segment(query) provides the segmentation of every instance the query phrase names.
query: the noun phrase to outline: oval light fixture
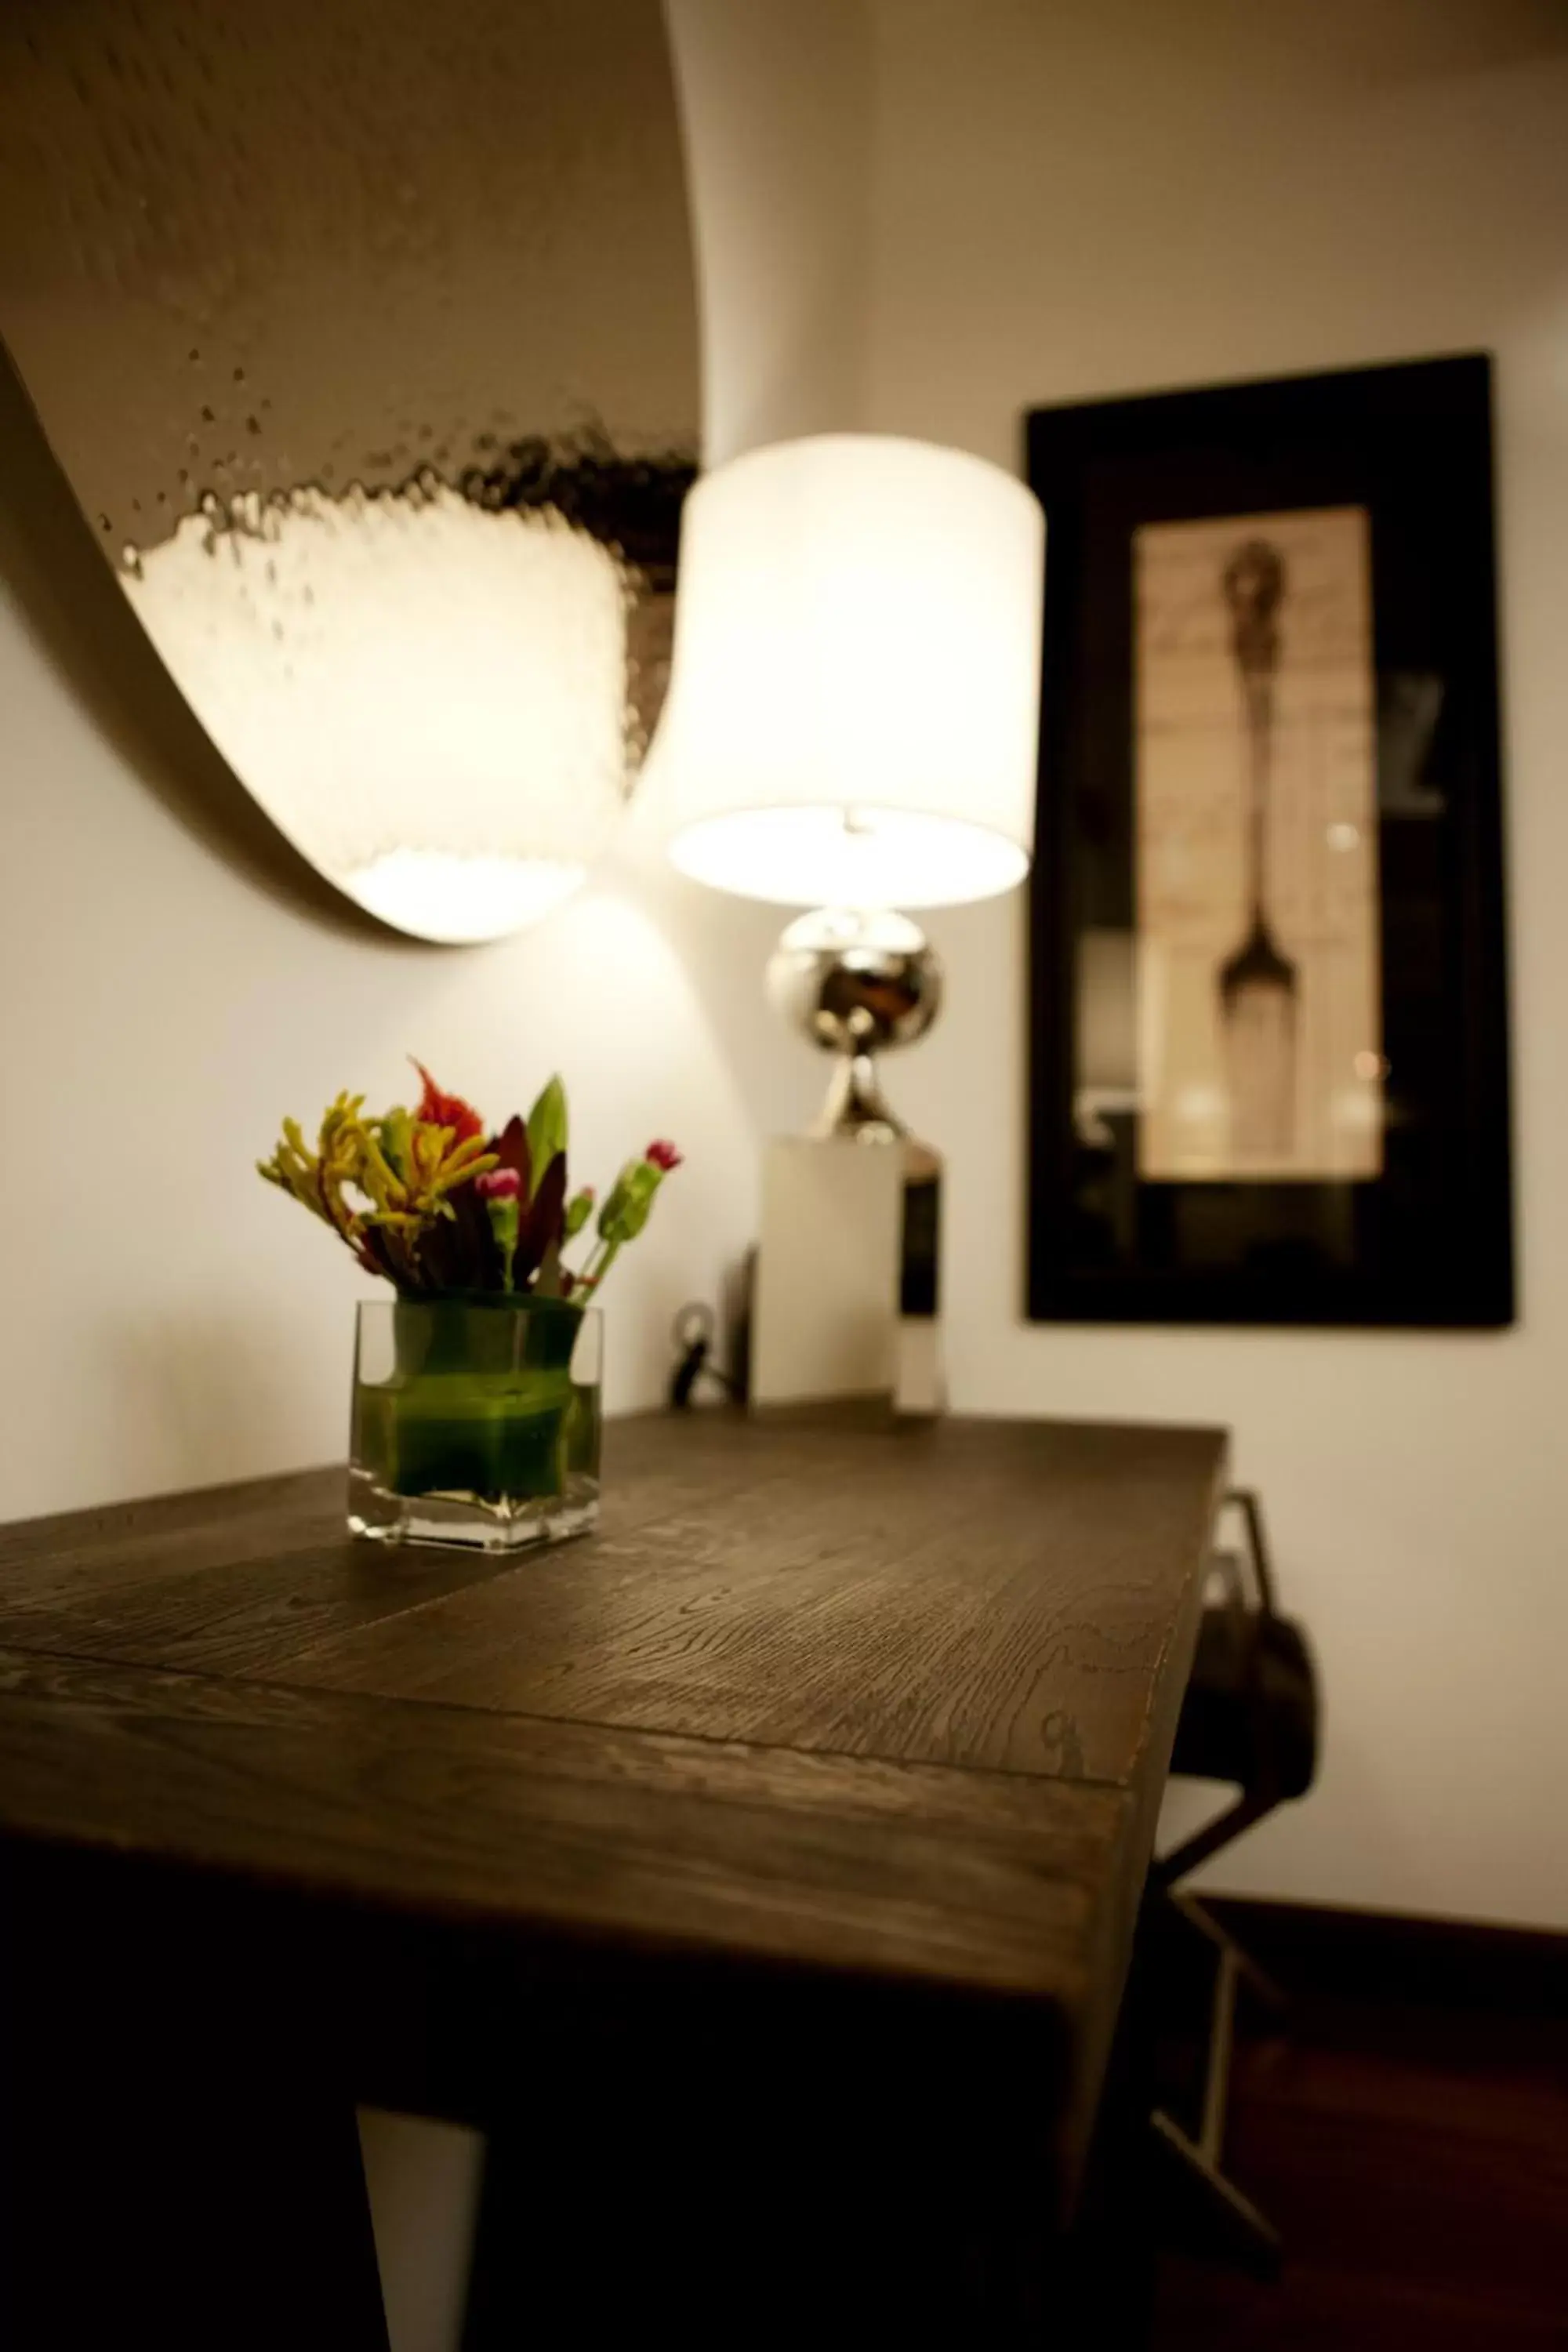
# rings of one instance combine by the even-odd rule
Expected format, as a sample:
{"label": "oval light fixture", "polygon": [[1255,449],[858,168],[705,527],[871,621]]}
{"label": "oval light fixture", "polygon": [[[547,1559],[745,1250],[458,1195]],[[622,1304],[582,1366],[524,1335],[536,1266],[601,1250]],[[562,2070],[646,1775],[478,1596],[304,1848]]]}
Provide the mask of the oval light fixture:
{"label": "oval light fixture", "polygon": [[233,770],[294,846],[351,898],[405,932],[448,942],[495,938],[537,918],[574,888],[608,838],[656,722],[667,675],[680,501],[695,468],[698,344],[689,220],[667,37],[659,0],[616,0],[584,12],[538,0],[454,0],[438,14],[406,1],[289,0],[252,20],[223,0],[191,0],[128,16],[113,0],[14,0],[0,26],[0,327],[69,481],[153,645]]}

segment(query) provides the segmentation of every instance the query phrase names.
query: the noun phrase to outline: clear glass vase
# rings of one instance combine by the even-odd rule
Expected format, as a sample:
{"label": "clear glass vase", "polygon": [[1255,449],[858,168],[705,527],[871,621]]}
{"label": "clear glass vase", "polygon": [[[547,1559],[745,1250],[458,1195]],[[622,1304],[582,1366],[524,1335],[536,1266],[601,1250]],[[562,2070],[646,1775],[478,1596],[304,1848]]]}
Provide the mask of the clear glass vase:
{"label": "clear glass vase", "polygon": [[353,1534],[384,1543],[433,1543],[506,1551],[584,1533],[596,1522],[600,1486],[602,1316],[563,1300],[476,1294],[366,1302],[359,1306],[349,1482],[349,1525]]}

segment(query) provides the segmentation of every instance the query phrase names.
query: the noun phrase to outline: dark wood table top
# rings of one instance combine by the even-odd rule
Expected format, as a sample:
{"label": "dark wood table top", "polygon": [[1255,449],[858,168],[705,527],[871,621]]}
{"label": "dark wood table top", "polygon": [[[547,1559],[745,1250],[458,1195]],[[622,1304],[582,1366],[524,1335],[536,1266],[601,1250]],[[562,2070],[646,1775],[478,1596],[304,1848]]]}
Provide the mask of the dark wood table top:
{"label": "dark wood table top", "polygon": [[1212,1430],[957,1421],[879,1436],[694,1414],[621,1422],[609,1432],[603,1527],[592,1538],[521,1558],[378,1549],[345,1538],[342,1471],[323,1471],[93,1510],[0,1529],[0,1836],[12,1843],[194,1873],[304,1901],[596,1955],[597,1963],[722,1966],[778,1989],[844,1982],[1048,2013],[1069,2032],[1081,2084],[1103,2060],[1190,1656],[1226,1442]]}

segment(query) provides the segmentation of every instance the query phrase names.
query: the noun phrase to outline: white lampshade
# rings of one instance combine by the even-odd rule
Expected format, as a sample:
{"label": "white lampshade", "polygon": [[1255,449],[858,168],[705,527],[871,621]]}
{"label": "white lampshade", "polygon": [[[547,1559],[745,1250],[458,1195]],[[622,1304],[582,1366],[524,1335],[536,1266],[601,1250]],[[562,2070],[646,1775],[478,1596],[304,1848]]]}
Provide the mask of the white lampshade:
{"label": "white lampshade", "polygon": [[1044,532],[1042,509],[1027,488],[995,467],[961,452],[884,436],[822,436],[756,450],[719,467],[698,482],[684,508],[670,695],[648,782],[653,818],[679,867],[713,886],[789,905],[923,907],[975,899],[1012,887],[1027,871],[1033,842]]}

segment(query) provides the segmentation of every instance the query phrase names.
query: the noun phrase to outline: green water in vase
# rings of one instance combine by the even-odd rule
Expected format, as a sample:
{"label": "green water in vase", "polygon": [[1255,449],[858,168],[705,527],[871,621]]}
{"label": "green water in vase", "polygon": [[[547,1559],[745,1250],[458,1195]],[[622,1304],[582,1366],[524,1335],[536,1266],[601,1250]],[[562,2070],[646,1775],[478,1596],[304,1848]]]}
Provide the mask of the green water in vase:
{"label": "green water in vase", "polygon": [[400,1539],[508,1544],[580,1530],[596,1510],[599,1423],[598,1387],[573,1378],[585,1316],[567,1301],[479,1296],[384,1303],[363,1309],[353,1406],[351,1523],[357,1532]]}

